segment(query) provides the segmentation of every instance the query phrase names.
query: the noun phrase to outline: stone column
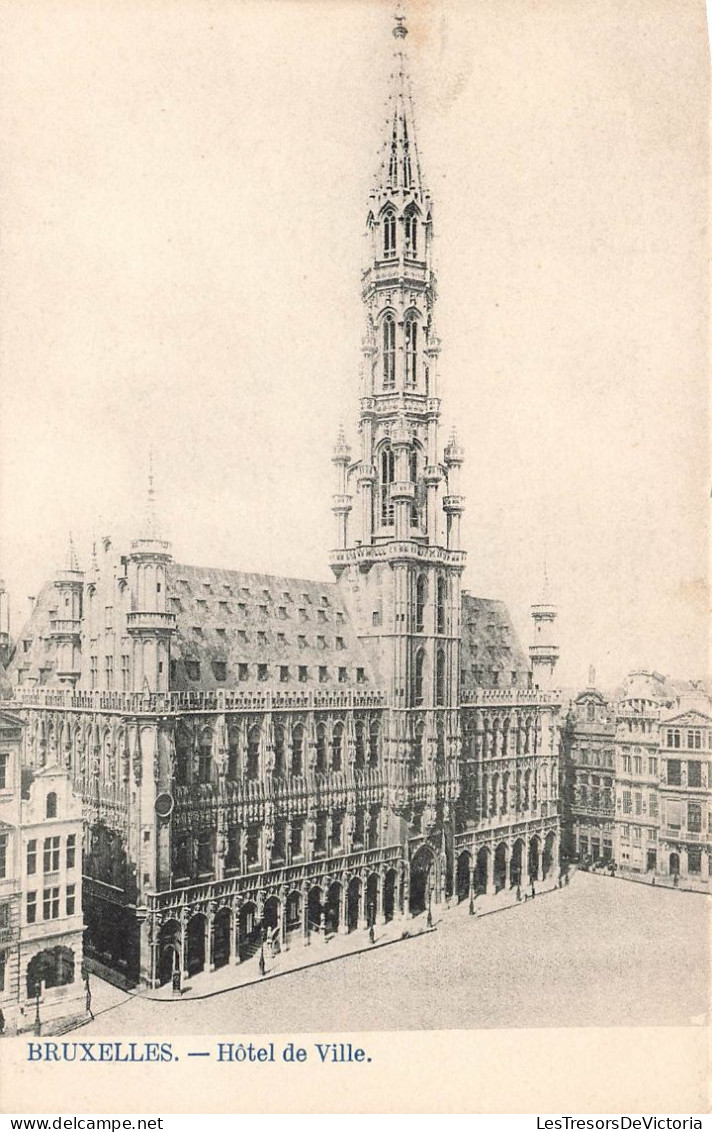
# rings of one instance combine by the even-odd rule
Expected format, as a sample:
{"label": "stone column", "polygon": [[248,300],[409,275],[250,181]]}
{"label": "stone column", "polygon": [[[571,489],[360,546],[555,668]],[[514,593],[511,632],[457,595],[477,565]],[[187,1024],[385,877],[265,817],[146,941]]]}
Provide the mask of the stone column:
{"label": "stone column", "polygon": [[180,962],[181,976],[182,980],[188,979],[187,958],[186,921],[185,910],[181,916],[180,935]]}
{"label": "stone column", "polygon": [[240,963],[237,942],[238,929],[237,916],[238,914],[235,908],[230,908],[229,935],[229,965]]}
{"label": "stone column", "polygon": [[345,878],[341,886],[339,926],[338,929],[339,934],[348,934],[347,914],[348,908],[348,886]]}
{"label": "stone column", "polygon": [[385,914],[385,897],[386,871],[381,871],[378,875],[377,906],[376,904],[376,924],[381,926],[386,923]]}
{"label": "stone column", "polygon": [[214,941],[213,936],[214,916],[211,909],[205,916],[205,962],[204,969],[210,972],[214,971],[214,949],[213,945]]}

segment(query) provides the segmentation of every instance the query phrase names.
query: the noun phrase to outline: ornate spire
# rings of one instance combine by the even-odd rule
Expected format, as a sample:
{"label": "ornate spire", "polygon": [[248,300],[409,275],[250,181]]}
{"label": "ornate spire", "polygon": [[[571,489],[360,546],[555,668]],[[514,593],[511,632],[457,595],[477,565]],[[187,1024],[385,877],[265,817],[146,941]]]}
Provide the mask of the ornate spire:
{"label": "ornate spire", "polygon": [[79,570],[79,566],[74,543],[73,540],[73,535],[71,531],[69,531],[67,554],[67,571],[78,572]]}
{"label": "ornate spire", "polygon": [[148,539],[159,539],[160,537],[156,503],[156,495],[154,483],[153,450],[152,447],[149,451],[149,461],[148,482],[146,506],[146,515],[144,527],[144,537]]}
{"label": "ornate spire", "polygon": [[400,193],[424,198],[427,194],[422,175],[416,141],[413,108],[404,43],[408,33],[404,15],[400,9],[395,16],[395,25],[392,33],[396,40],[391,78],[391,90],[388,101],[386,120],[386,135],[383,143],[380,166],[376,175],[373,193],[374,197],[392,197]]}

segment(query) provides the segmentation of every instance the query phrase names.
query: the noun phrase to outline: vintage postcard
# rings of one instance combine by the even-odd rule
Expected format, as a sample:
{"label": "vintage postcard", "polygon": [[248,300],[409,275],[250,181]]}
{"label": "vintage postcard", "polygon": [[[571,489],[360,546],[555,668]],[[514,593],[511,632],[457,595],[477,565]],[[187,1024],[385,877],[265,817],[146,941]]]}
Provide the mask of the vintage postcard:
{"label": "vintage postcard", "polygon": [[686,1113],[693,1129],[707,1110],[712,824],[712,695],[708,651],[708,44],[701,0],[435,0],[121,0],[4,0],[0,60],[2,477],[0,503],[0,1106],[5,1113],[478,1112]]}

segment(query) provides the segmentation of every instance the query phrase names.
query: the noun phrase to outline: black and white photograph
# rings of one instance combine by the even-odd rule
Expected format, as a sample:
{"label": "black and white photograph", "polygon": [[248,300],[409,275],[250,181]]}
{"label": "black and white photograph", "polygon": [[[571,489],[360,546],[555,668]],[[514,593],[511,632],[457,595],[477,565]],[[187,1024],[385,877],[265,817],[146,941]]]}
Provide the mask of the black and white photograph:
{"label": "black and white photograph", "polygon": [[[4,2],[0,51],[0,196],[0,1053],[44,1043],[196,1041],[189,1056],[214,1057],[215,1038],[268,1045],[279,1034],[316,1034],[326,1044],[359,1032],[570,1031],[683,1031],[703,1050],[709,1020],[712,821],[712,685],[709,662],[708,49],[704,3],[688,0],[179,0]],[[708,1105],[704,1078],[679,1099],[699,1112]]]}

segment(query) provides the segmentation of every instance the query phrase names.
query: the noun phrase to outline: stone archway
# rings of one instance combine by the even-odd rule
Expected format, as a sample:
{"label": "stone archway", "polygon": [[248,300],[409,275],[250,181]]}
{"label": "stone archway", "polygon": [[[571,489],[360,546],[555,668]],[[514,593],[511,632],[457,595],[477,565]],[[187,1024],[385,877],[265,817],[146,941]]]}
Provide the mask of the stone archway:
{"label": "stone archway", "polygon": [[487,892],[489,863],[489,851],[487,846],[482,846],[477,854],[475,869],[475,881],[474,886],[476,895],[484,894]]}
{"label": "stone archway", "polygon": [[546,837],[544,845],[542,860],[542,878],[545,879],[550,873],[554,864],[554,856],[555,836],[553,832],[549,832]]}
{"label": "stone archway", "polygon": [[413,858],[410,869],[409,909],[412,916],[417,916],[426,910],[430,897],[432,881],[433,863],[433,852],[428,846],[421,846]]}
{"label": "stone archway", "polygon": [[231,909],[222,906],[217,912],[213,920],[213,965],[215,969],[226,966],[230,961]]}
{"label": "stone archway", "polygon": [[457,899],[459,903],[469,898],[470,890],[471,855],[469,850],[465,850],[458,856],[457,867],[457,874],[456,883]]}
{"label": "stone archway", "polygon": [[265,935],[265,942],[269,944],[274,954],[281,949],[280,928],[280,912],[281,906],[279,898],[275,896],[271,896],[265,902],[263,910],[262,924]]}
{"label": "stone archway", "polygon": [[510,885],[513,887],[522,885],[523,881],[524,847],[524,843],[521,839],[517,839],[514,844],[512,850],[510,864]]}
{"label": "stone archway", "polygon": [[257,917],[257,909],[255,903],[250,901],[241,906],[238,919],[238,947],[239,957],[241,961],[248,959],[259,949],[261,938],[261,929]]}
{"label": "stone archway", "polygon": [[349,933],[357,929],[359,925],[360,913],[361,889],[361,880],[357,877],[353,877],[348,885],[347,892],[346,925]]}
{"label": "stone archway", "polygon": [[180,926],[177,920],[170,920],[162,923],[158,937],[158,955],[156,976],[159,985],[164,985],[171,981],[174,971],[180,971]]}
{"label": "stone archway", "polygon": [[395,916],[397,875],[395,869],[391,869],[386,872],[384,887],[384,918],[386,922],[392,921]]}
{"label": "stone archway", "polygon": [[188,922],[186,934],[186,968],[190,978],[204,970],[206,956],[205,951],[206,918],[203,913],[196,913]]}
{"label": "stone archway", "polygon": [[378,912],[379,885],[380,879],[377,873],[371,873],[368,877],[366,887],[366,926],[369,927],[376,924]]}
{"label": "stone archway", "polygon": [[288,893],[285,908],[285,925],[286,937],[288,941],[298,937],[302,932],[303,925],[302,922],[303,898],[301,893],[295,889]]}
{"label": "stone archway", "polygon": [[506,842],[500,842],[496,847],[494,859],[494,891],[496,893],[506,888],[507,876],[508,848]]}
{"label": "stone archway", "polygon": [[322,900],[322,890],[319,886],[315,886],[308,892],[307,905],[307,926],[308,934],[317,933],[322,929],[322,913],[323,909]]}
{"label": "stone archway", "polygon": [[336,881],[330,885],[327,893],[327,897],[325,905],[325,932],[330,933],[334,933],[338,931],[340,924],[341,900],[342,886],[340,882]]}
{"label": "stone archway", "polygon": [[528,875],[530,880],[536,880],[538,876],[540,855],[539,844],[539,838],[534,835],[529,842],[528,865]]}

